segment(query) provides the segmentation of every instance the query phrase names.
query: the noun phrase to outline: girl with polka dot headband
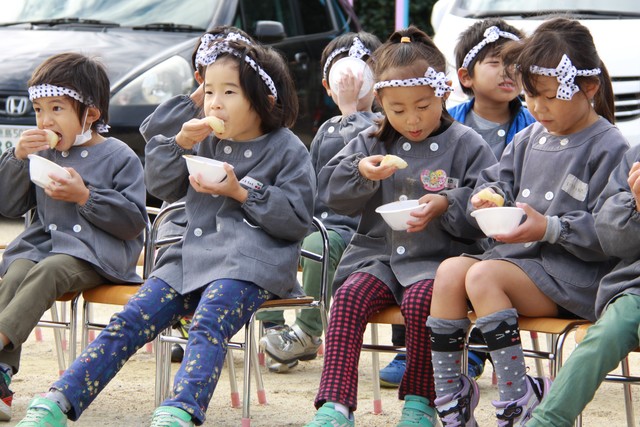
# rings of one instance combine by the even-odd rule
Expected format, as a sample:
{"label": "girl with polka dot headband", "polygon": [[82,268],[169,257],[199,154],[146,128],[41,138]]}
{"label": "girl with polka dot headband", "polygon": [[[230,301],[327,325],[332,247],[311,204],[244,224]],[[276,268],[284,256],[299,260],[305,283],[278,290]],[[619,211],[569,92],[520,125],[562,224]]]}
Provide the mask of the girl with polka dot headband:
{"label": "girl with polka dot headband", "polygon": [[468,307],[472,306],[477,316],[476,325],[485,339],[498,380],[498,397],[492,401],[499,426],[525,425],[557,425],[555,418],[531,424],[531,414],[549,392],[551,379],[528,375],[519,333],[518,316],[583,318],[591,321],[595,320],[595,300],[600,280],[612,266],[600,243],[595,227],[594,213],[601,202],[599,196],[628,147],[626,140],[613,124],[611,84],[605,67],[599,57],[588,29],[575,20],[557,18],[544,22],[528,39],[505,46],[504,58],[515,78],[522,79],[528,109],[537,121],[516,134],[512,143],[507,146],[499,162],[481,173],[469,205],[469,211],[504,212],[505,208],[496,209],[495,195],[511,210],[521,208],[522,220],[513,230],[490,236],[494,242],[482,255],[469,255],[446,260],[438,269],[434,287],[432,313],[427,323],[431,331],[436,390],[436,405],[444,426],[475,425],[473,412],[478,404],[478,387],[473,379],[461,373],[460,364],[465,338],[469,328]]}
{"label": "girl with polka dot headband", "polygon": [[[326,336],[323,372],[315,404],[318,409],[313,425],[353,425],[357,400],[358,362],[364,330],[370,315],[386,307],[400,305],[405,320],[407,356],[406,368],[399,390],[399,398],[405,401],[400,426],[422,418],[421,425],[435,425],[435,396],[429,336],[425,324],[429,311],[433,281],[437,267],[443,259],[466,252],[479,253],[476,239],[482,236],[466,219],[466,206],[479,173],[496,162],[491,149],[478,134],[450,117],[444,105],[452,87],[445,73],[445,58],[425,32],[413,27],[392,34],[384,44],[374,51],[372,65],[375,78],[375,96],[385,115],[371,127],[361,132],[323,167],[318,177],[318,197],[337,213],[361,217],[355,234],[346,248],[335,273],[334,286],[338,287],[332,303],[331,319]],[[383,205],[411,204],[417,207],[400,227],[391,227],[376,210]]]}

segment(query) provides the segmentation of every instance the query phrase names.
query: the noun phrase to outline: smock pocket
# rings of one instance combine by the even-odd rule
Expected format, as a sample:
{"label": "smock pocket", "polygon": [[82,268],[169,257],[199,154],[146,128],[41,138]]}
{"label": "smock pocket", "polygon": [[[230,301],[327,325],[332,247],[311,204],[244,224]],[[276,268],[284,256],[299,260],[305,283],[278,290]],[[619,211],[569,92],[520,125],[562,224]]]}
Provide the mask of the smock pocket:
{"label": "smock pocket", "polygon": [[565,251],[548,247],[544,247],[541,254],[543,267],[546,271],[557,280],[578,288],[589,288],[595,285],[600,279],[602,275],[600,273],[601,267],[601,263],[595,262],[586,262],[581,260]]}
{"label": "smock pocket", "polygon": [[241,222],[233,222],[236,231],[235,235],[238,240],[238,252],[243,255],[252,259],[274,266],[280,265],[284,262],[291,262],[292,259],[298,259],[297,247],[293,242],[277,239],[269,235],[259,226],[244,219]]}

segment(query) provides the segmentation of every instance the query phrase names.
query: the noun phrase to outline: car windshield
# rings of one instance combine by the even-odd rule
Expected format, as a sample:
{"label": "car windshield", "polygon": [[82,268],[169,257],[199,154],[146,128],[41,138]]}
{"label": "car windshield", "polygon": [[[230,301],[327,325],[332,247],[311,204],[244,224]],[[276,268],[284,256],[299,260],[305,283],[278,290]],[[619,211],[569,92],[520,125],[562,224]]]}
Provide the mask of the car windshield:
{"label": "car windshield", "polygon": [[109,0],[12,0],[3,3],[0,18],[0,25],[5,25],[13,23],[28,23],[36,21],[46,21],[55,20],[59,23],[83,22],[90,23],[104,22],[117,24],[121,26],[142,27],[157,24],[163,24],[167,27],[172,26],[178,27],[185,26],[207,29],[214,11],[219,7],[222,0]]}
{"label": "car windshield", "polygon": [[597,14],[601,14],[609,16],[617,14],[622,16],[627,15],[637,16],[640,12],[640,2],[625,0],[610,0],[606,1],[598,0],[569,0],[565,1],[551,0],[460,0],[458,3],[458,8],[475,16],[494,16],[524,14],[530,13],[533,14],[557,12],[564,12]]}

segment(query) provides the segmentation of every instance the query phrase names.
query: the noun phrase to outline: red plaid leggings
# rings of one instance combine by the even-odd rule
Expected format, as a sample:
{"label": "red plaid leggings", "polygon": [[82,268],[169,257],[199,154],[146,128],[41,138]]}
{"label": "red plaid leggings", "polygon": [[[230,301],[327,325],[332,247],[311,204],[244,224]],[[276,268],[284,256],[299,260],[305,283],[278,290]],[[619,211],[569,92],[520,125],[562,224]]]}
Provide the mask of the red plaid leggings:
{"label": "red plaid leggings", "polygon": [[[316,409],[328,401],[344,404],[355,411],[357,404],[358,366],[363,338],[367,323],[372,314],[388,306],[396,303],[392,291],[381,281],[368,273],[354,273],[338,288],[331,305],[330,318],[326,338],[323,370],[319,389],[315,402]],[[405,289],[401,306],[406,328],[407,367],[399,389],[399,398],[403,400],[405,395],[416,395],[428,398],[431,403],[435,398],[430,342],[426,326],[426,321],[429,314],[432,295],[432,279],[417,282]]]}

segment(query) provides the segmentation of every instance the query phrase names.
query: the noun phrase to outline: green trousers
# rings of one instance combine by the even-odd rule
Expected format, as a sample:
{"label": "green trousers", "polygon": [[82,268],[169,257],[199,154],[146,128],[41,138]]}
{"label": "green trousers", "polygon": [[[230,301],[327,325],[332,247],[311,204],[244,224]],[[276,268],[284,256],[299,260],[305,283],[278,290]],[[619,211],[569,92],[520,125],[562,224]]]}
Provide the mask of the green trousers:
{"label": "green trousers", "polygon": [[620,361],[639,346],[640,327],[640,296],[628,294],[620,297],[611,302],[601,318],[590,328],[583,342],[579,344],[562,367],[549,392],[540,405],[534,410],[532,419],[527,423],[527,427],[572,426],[575,419],[593,398],[596,391],[608,373],[616,368]]}
{"label": "green trousers", "polygon": [[53,304],[58,297],[69,292],[79,292],[108,281],[99,275],[89,263],[68,255],[54,254],[37,263],[24,259],[19,259],[13,262],[0,282],[0,333],[4,334],[11,342],[0,352],[0,362],[11,366],[15,374],[19,368],[21,347],[42,316]]}
{"label": "green trousers", "polygon": [[[302,278],[302,286],[307,296],[318,298],[320,294],[321,284],[321,264],[301,256]],[[330,298],[332,284],[336,268],[345,249],[345,244],[339,233],[328,229],[329,243],[330,248],[329,255],[329,263],[328,280],[329,286],[327,298]],[[319,309],[302,309],[297,316],[295,323],[306,333],[312,336],[321,336],[323,331],[321,317]],[[305,238],[302,245],[303,248],[315,253],[322,253],[322,239],[319,232],[314,232]],[[265,311],[257,314],[257,319],[262,321],[280,325],[285,323],[284,316],[282,311]]]}

